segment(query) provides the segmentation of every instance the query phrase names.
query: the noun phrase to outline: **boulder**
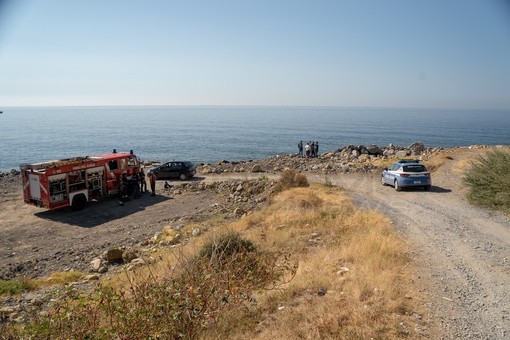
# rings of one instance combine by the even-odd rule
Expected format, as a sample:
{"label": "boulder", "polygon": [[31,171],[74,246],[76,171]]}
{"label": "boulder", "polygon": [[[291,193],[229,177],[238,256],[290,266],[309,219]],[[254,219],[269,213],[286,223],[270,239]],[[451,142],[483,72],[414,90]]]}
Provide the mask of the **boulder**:
{"label": "boulder", "polygon": [[380,147],[374,144],[373,144],[366,146],[366,149],[370,155],[378,155],[382,154],[382,151]]}
{"label": "boulder", "polygon": [[112,248],[107,251],[105,255],[105,259],[110,262],[118,262],[122,261],[123,250],[119,248]]}
{"label": "boulder", "polygon": [[254,164],[252,168],[251,167],[251,172],[253,173],[262,172],[262,169],[260,165],[258,164]]}
{"label": "boulder", "polygon": [[408,156],[408,151],[406,150],[400,150],[395,153],[395,156],[398,158],[403,158]]}
{"label": "boulder", "polygon": [[419,142],[415,142],[408,147],[413,153],[418,154],[424,151],[425,149],[425,147],[423,143]]}

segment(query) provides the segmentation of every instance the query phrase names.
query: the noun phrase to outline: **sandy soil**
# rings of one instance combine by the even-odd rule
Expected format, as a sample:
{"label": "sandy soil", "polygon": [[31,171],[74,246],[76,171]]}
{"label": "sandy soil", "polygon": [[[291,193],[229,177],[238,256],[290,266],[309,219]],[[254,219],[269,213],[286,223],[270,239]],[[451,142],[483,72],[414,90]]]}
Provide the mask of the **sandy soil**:
{"label": "sandy soil", "polygon": [[[450,339],[510,339],[510,222],[508,216],[469,205],[464,198],[465,190],[460,179],[466,160],[482,151],[468,149],[459,153],[433,173],[433,187],[429,192],[420,189],[397,192],[391,187],[381,185],[379,174],[370,175],[358,174],[328,175],[307,174],[310,181],[325,182],[326,180],[347,190],[357,204],[367,208],[379,210],[390,218],[399,232],[409,241],[411,255],[417,274],[415,280],[426,305],[432,313],[425,317],[431,321],[431,335]],[[0,190],[3,194],[0,200],[0,277],[13,277],[27,275],[42,275],[71,268],[80,269],[80,263],[86,263],[106,249],[116,245],[129,245],[149,238],[172,220],[185,216],[206,216],[210,207],[222,199],[212,192],[188,193],[171,198],[166,195],[151,197],[147,195],[138,200],[133,200],[120,207],[114,199],[89,206],[81,212],[58,211],[54,213],[23,204],[19,183],[0,180]],[[211,175],[196,180],[212,181],[236,178],[258,178],[260,174]]]}

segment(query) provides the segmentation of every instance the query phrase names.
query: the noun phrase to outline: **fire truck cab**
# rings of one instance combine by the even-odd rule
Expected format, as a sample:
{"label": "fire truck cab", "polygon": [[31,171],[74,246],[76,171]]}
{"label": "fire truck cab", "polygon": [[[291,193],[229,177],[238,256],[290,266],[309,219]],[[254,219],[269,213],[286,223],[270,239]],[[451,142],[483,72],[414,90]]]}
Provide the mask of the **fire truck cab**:
{"label": "fire truck cab", "polygon": [[119,185],[123,174],[130,176],[140,170],[140,160],[133,152],[118,152],[114,149],[112,153],[95,156],[78,157],[53,161],[20,165],[24,199],[25,203],[54,210],[69,207],[73,210],[82,210],[88,202],[106,196],[116,195],[119,191]]}

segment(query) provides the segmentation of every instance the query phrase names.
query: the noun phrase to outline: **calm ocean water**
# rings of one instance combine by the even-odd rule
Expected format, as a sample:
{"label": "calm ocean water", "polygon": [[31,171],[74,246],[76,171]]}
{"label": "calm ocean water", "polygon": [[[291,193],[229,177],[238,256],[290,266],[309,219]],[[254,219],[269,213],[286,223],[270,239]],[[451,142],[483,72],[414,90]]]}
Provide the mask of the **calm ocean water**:
{"label": "calm ocean water", "polygon": [[18,168],[20,163],[30,163],[79,156],[99,154],[109,152],[114,148],[120,151],[133,150],[143,160],[186,160],[209,163],[225,159],[229,161],[259,159],[278,154],[296,153],[298,141],[319,140],[320,153],[337,149],[349,144],[374,144],[385,146],[390,143],[406,146],[418,140],[428,146],[466,146],[474,144],[510,145],[510,111],[430,109],[318,107],[226,107],[184,106],[154,107],[4,107],[0,119],[0,171]]}

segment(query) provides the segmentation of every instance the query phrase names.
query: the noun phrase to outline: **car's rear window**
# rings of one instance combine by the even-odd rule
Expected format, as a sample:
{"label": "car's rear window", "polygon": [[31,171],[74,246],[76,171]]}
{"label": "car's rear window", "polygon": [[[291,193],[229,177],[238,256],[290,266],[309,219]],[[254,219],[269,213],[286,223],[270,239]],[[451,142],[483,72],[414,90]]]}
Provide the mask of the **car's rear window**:
{"label": "car's rear window", "polygon": [[192,167],[193,165],[193,163],[191,162],[185,162],[185,166],[188,167]]}
{"label": "car's rear window", "polygon": [[425,172],[428,170],[422,165],[407,165],[403,167],[403,171],[406,172]]}

